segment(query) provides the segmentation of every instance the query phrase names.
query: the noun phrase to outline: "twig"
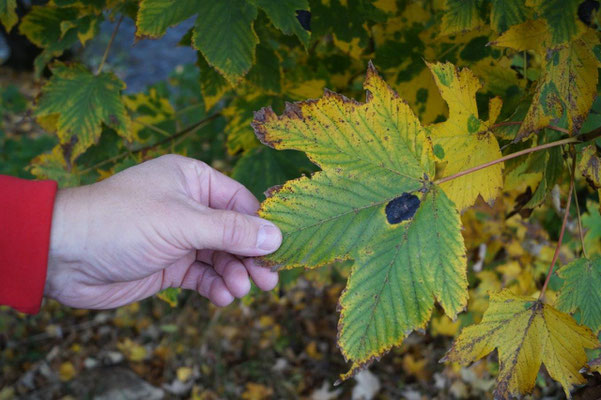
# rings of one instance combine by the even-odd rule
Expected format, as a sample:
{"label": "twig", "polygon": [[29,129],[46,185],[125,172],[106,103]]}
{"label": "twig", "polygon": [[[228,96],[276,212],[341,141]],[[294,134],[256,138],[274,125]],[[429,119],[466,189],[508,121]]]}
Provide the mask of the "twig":
{"label": "twig", "polygon": [[438,185],[469,174],[499,163],[531,153],[549,148],[571,143],[579,142],[578,137],[572,137],[548,143],[519,151],[514,153],[512,153],[498,159],[482,164],[443,178],[434,181],[434,183]]}
{"label": "twig", "polygon": [[515,152],[502,157],[457,173],[434,181],[434,183],[439,185],[452,180],[502,162],[519,157],[523,155],[542,150],[566,144],[581,143],[589,141],[601,136],[601,127],[587,133],[552,142]]}
{"label": "twig", "polygon": [[[494,129],[505,126],[520,125],[524,122],[522,121],[504,121],[492,125],[489,129]],[[569,134],[570,132],[569,130],[557,126],[551,125],[549,125],[544,128],[554,130],[562,133]]]}
{"label": "twig", "polygon": [[[577,215],[578,233],[581,244],[582,249],[582,253],[587,259],[588,257],[585,246],[583,230],[582,226],[581,215],[577,194],[577,190],[573,191]],[[572,170],[570,174],[571,184],[575,185],[575,169],[576,159],[575,150],[573,146],[570,146],[572,161],[573,163]]]}
{"label": "twig", "polygon": [[132,120],[133,122],[143,126],[144,127],[152,130],[164,136],[169,137],[172,135],[168,132],[154,125],[148,124],[139,120],[133,119]]}
{"label": "twig", "polygon": [[216,113],[180,131],[153,144],[132,150],[123,152],[100,162],[88,168],[82,170],[78,172],[79,175],[83,175],[103,166],[110,163],[115,162],[126,156],[146,152],[185,135],[192,133],[209,122],[215,119],[221,115],[220,113]]}
{"label": "twig", "polygon": [[[543,299],[546,290],[555,265],[558,258],[564,235],[569,215],[569,212],[574,185],[574,180],[571,178],[570,183],[569,191],[565,208],[564,216],[558,240],[553,257],[552,261],[550,266],[544,283],[539,296],[539,300]],[[575,168],[575,157],[573,162],[572,173]]]}
{"label": "twig", "polygon": [[99,75],[102,71],[104,65],[106,61],[111,47],[118,30],[121,23],[125,15],[121,15],[113,31],[106,48],[100,63],[97,70],[96,75]]}

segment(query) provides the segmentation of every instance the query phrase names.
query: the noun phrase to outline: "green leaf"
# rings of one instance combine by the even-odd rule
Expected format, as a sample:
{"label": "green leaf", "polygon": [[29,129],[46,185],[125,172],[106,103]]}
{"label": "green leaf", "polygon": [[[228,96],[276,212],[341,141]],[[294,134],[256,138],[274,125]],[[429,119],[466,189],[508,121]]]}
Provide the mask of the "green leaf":
{"label": "green leaf", "polygon": [[264,192],[270,187],[281,184],[291,179],[298,178],[303,172],[308,173],[313,172],[316,168],[307,158],[303,153],[295,151],[276,151],[267,147],[262,146],[253,149],[244,154],[236,164],[232,172],[232,178],[238,181],[248,188],[258,198],[264,198]]}
{"label": "green leaf", "polygon": [[196,14],[201,6],[202,0],[141,0],[136,22],[137,28],[137,35],[141,36],[145,35],[153,37],[157,37],[161,36],[166,32],[167,28],[178,24]]}
{"label": "green leaf", "polygon": [[181,290],[180,288],[168,288],[158,293],[157,292],[157,297],[162,300],[169,304],[172,308],[177,307]]}
{"label": "green leaf", "polygon": [[546,20],[550,30],[552,43],[556,45],[567,42],[576,37],[584,31],[584,25],[579,21],[578,14],[578,8],[582,0],[538,0],[535,5],[538,12]]}
{"label": "green leaf", "polygon": [[270,0],[252,0],[250,1],[260,8],[266,13],[273,25],[287,35],[296,35],[303,45],[307,48],[309,44],[310,34],[301,25],[296,16],[296,10],[309,10],[309,4],[308,0],[280,0],[276,1]]}
{"label": "green leaf", "polygon": [[499,33],[507,30],[510,26],[520,24],[528,19],[528,10],[525,4],[524,0],[491,0],[492,5],[491,14],[491,26]]}
{"label": "green leaf", "polygon": [[256,54],[257,61],[253,66],[246,77],[247,81],[268,93],[279,94],[282,90],[281,82],[282,80],[281,61],[276,52],[267,46],[261,44],[257,47]]}
{"label": "green leaf", "polygon": [[100,23],[104,18],[102,14],[80,15],[81,11],[76,7],[57,7],[53,5],[34,6],[24,18],[19,26],[20,33],[26,36],[30,41],[43,50],[34,63],[36,76],[39,77],[47,63],[75,45],[78,41],[83,45],[98,33]]}
{"label": "green leaf", "polygon": [[340,303],[341,311],[338,342],[346,359],[354,360],[352,368],[343,378],[351,377],[357,370],[389,350],[392,346],[397,345],[413,330],[425,328],[430,318],[436,299],[447,315],[453,319],[466,305],[465,249],[460,232],[461,226],[458,213],[454,205],[439,188],[434,187],[422,197],[420,207],[412,219],[397,229],[391,229],[378,236],[372,245],[359,253]]}
{"label": "green leaf", "polygon": [[481,21],[478,15],[478,0],[446,0],[446,4],[442,19],[441,34],[446,35],[467,31],[475,28],[481,24]]}
{"label": "green leaf", "polygon": [[192,45],[202,53],[208,63],[223,75],[231,84],[235,84],[248,72],[255,60],[255,48],[259,41],[253,27],[253,22],[257,15],[257,8],[245,0],[227,0],[213,1],[191,0],[142,0],[137,19],[138,36],[147,35],[154,37],[162,36],[168,27],[172,26],[194,15],[198,14],[192,36]]}
{"label": "green leaf", "polygon": [[322,266],[336,260],[353,259],[355,263],[345,294],[341,300],[342,314],[339,326],[339,344],[343,353],[353,364],[345,379],[401,341],[410,331],[426,325],[436,299],[452,319],[467,302],[465,256],[458,211],[444,193],[431,182],[435,172],[433,150],[424,130],[408,105],[387,85],[370,64],[364,86],[368,94],[366,103],[359,103],[327,90],[322,98],[289,105],[283,115],[279,117],[269,108],[256,112],[253,124],[256,134],[262,142],[277,149],[294,149],[303,151],[322,169],[310,178],[302,177],[270,191],[268,199],[262,204],[260,215],[276,223],[283,232],[283,243],[278,251],[262,259],[265,264],[288,268]]}
{"label": "green leaf", "polygon": [[586,233],[584,238],[586,250],[590,253],[601,254],[601,216],[599,204],[592,201],[587,201],[587,213],[582,215],[582,223]]}
{"label": "green leaf", "polygon": [[102,124],[114,129],[118,134],[128,140],[132,140],[132,133],[129,127],[129,120],[121,96],[121,91],[126,88],[124,83],[111,73],[92,74],[87,68],[80,64],[68,65],[57,63],[52,68],[53,75],[46,85],[42,88],[42,93],[35,111],[35,116],[39,119],[56,118],[55,128],[61,144],[69,144],[72,148],[70,158],[72,160],[98,141],[102,130]]}
{"label": "green leaf", "polygon": [[[542,171],[542,179],[534,192],[532,197],[525,206],[527,208],[533,208],[539,206],[547,197],[560,177],[563,171],[563,161],[561,149],[560,147],[554,147],[546,150],[537,152],[538,154],[532,155],[530,163],[533,167],[532,171]],[[550,138],[549,141],[558,140],[558,134],[550,134],[546,136]]]}
{"label": "green leaf", "polygon": [[243,0],[222,0],[201,2],[192,39],[194,47],[202,53],[209,64],[219,71],[233,86],[248,72],[255,60],[255,48],[259,41],[253,27],[253,22],[257,15],[257,8]]}
{"label": "green leaf", "polygon": [[16,9],[17,5],[16,0],[0,0],[0,21],[4,26],[7,32],[10,32],[13,26],[17,24],[18,20],[18,17],[16,13]]}
{"label": "green leaf", "polygon": [[564,266],[558,271],[558,275],[564,279],[564,283],[559,293],[556,303],[557,308],[564,312],[573,313],[577,312],[579,313],[575,316],[579,323],[588,326],[594,332],[599,332],[601,328],[601,255],[597,255],[589,259],[584,257],[575,260]]}

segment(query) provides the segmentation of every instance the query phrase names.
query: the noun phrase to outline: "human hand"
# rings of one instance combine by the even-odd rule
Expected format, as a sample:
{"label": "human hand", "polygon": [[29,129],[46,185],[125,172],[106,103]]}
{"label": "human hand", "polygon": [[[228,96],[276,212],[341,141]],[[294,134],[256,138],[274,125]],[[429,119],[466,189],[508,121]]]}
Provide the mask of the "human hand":
{"label": "human hand", "polygon": [[167,155],[130,168],[96,184],[58,191],[54,207],[45,295],[69,306],[80,308],[102,309],[113,308],[143,299],[169,287],[178,287],[197,291],[218,306],[224,306],[247,294],[250,288],[249,275],[261,290],[272,290],[278,282],[277,274],[255,264],[252,257],[274,252],[281,244],[281,233],[274,224],[253,215],[258,210],[259,202],[244,186],[197,160],[175,155]]}

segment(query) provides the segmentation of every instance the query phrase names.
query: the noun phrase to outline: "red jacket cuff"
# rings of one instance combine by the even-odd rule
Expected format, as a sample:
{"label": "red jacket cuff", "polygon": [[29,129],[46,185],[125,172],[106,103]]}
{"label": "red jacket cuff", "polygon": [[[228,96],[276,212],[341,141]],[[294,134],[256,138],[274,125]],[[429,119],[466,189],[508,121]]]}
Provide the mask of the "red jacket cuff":
{"label": "red jacket cuff", "polygon": [[39,311],[45,286],[53,207],[57,186],[55,181],[31,181],[0,175],[0,304],[9,306],[22,312],[33,314]]}

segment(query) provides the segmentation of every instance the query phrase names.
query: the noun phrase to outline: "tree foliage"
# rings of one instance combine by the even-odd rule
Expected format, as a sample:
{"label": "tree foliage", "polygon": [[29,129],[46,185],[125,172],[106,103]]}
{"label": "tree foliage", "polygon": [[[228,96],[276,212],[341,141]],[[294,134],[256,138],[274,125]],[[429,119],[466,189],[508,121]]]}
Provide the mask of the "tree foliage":
{"label": "tree foliage", "polygon": [[[597,24],[598,2],[587,0],[415,0],[140,0],[56,0],[33,8],[18,22],[15,0],[0,1],[0,21],[7,30],[16,29],[42,50],[35,62],[36,76],[49,75],[32,109],[38,123],[54,138],[49,152],[36,154],[25,173],[57,180],[62,187],[94,182],[151,157],[173,151],[202,159],[246,184],[258,196],[271,186],[259,212],[282,228],[284,239],[281,249],[261,261],[282,269],[283,281],[293,280],[292,268],[336,267],[349,277],[339,305],[338,345],[351,366],[344,380],[402,342],[412,331],[430,328],[430,334],[459,335],[445,361],[469,363],[497,350],[499,364],[498,397],[518,396],[532,390],[541,365],[569,393],[573,385],[584,382],[580,372],[594,356],[601,319],[600,296],[601,217],[599,213],[601,100],[597,97],[601,49]],[[167,85],[156,85],[141,93],[125,93],[125,83],[111,71],[106,58],[94,66],[53,61],[76,44],[84,46],[97,35],[102,20],[135,20],[137,39],[161,37],[170,28],[192,17],[195,23],[180,43],[198,50],[197,64],[174,72]],[[176,307],[179,292],[172,290],[160,296]],[[14,138],[0,136],[0,148],[15,146]],[[590,371],[598,370],[598,361],[590,361]]]}

